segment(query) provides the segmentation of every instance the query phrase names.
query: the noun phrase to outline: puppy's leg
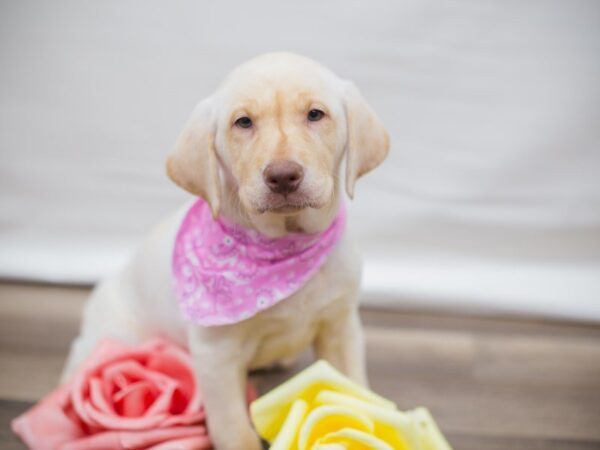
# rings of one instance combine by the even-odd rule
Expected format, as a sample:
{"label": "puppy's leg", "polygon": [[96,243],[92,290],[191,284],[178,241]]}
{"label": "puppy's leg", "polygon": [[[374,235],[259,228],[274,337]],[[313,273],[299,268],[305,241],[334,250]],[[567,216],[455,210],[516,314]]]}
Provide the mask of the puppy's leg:
{"label": "puppy's leg", "polygon": [[327,361],[347,376],[364,386],[368,386],[365,356],[365,345],[362,326],[360,320],[359,312],[357,307],[353,307],[345,313],[322,324],[317,333],[314,346],[317,357]]}
{"label": "puppy's leg", "polygon": [[216,450],[260,450],[261,446],[259,438],[253,429],[249,419],[246,398],[247,368],[239,349],[244,346],[240,343],[234,343],[230,341],[226,344],[209,341],[203,338],[201,328],[191,326],[188,333],[190,350],[193,361],[196,378],[204,399],[204,405],[207,415],[207,421],[210,437]]}

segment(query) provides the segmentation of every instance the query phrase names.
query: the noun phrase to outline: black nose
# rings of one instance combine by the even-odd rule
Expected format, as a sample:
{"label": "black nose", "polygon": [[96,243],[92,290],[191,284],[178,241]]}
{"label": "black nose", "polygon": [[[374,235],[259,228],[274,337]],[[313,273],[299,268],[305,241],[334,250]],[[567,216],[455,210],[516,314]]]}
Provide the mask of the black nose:
{"label": "black nose", "polygon": [[264,182],[272,192],[280,194],[288,194],[297,190],[301,183],[304,173],[301,165],[292,161],[286,160],[269,163],[263,173]]}

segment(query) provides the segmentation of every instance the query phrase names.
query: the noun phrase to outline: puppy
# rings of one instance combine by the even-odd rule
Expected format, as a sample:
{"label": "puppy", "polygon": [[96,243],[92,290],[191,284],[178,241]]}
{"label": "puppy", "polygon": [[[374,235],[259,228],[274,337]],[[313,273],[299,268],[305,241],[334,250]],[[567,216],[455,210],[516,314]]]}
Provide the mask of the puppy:
{"label": "puppy", "polygon": [[[85,305],[81,335],[74,341],[62,379],[66,379],[102,338],[108,336],[135,343],[160,334],[189,348],[207,412],[209,430],[216,449],[259,450],[261,444],[250,423],[244,398],[247,371],[288,360],[312,344],[316,354],[359,383],[367,384],[358,302],[361,265],[343,228],[344,211],[340,196],[340,175],[345,157],[345,190],[352,199],[356,179],[381,164],[388,152],[388,134],[355,86],[308,58],[288,53],[264,54],[236,68],[212,96],[198,104],[167,160],[167,172],[174,182],[199,198],[159,224],[123,270],[98,285]],[[204,258],[194,253],[194,245],[204,241],[211,266],[206,270]],[[280,253],[255,256],[266,248]],[[268,295],[261,297],[254,289],[263,289]]]}

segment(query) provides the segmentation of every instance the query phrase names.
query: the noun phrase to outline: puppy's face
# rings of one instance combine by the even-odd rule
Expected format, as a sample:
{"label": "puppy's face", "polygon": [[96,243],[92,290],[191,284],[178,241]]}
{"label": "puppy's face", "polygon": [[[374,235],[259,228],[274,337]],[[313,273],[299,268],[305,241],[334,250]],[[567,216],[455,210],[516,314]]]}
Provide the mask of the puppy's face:
{"label": "puppy's face", "polygon": [[[326,226],[335,213],[340,162],[347,152],[346,188],[351,197],[355,179],[377,165],[384,159],[388,149],[387,134],[374,114],[366,104],[354,86],[341,80],[325,68],[305,58],[289,54],[275,53],[259,57],[239,67],[224,82],[212,97],[200,103],[182,134],[168,162],[168,173],[177,184],[209,201],[215,216],[222,210],[230,214],[240,213],[260,231],[271,234],[269,224],[283,218],[294,218],[296,222],[309,221]],[[238,204],[241,211],[231,211]]]}
{"label": "puppy's face", "polygon": [[327,206],[334,198],[334,183],[346,138],[346,122],[340,96],[326,89],[326,83],[322,80],[308,82],[296,77],[296,79],[259,78],[243,83],[230,91],[219,121],[218,151],[234,179],[242,206],[248,214],[297,214],[306,208],[320,209]]}

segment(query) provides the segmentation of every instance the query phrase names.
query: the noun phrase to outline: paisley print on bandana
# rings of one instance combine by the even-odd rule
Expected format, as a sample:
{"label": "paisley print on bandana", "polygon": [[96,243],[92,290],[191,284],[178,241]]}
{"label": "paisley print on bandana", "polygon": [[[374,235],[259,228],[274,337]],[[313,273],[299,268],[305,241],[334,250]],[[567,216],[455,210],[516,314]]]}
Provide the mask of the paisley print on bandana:
{"label": "paisley print on bandana", "polygon": [[191,207],[182,222],[175,241],[172,264],[175,290],[182,313],[187,320],[200,325],[211,326],[237,323],[248,318],[290,296],[300,289],[320,268],[344,232],[346,219],[343,205],[330,227],[321,233],[311,235],[294,233],[280,238],[271,239],[251,229],[246,229],[223,218],[214,221],[207,203],[199,198]]}

